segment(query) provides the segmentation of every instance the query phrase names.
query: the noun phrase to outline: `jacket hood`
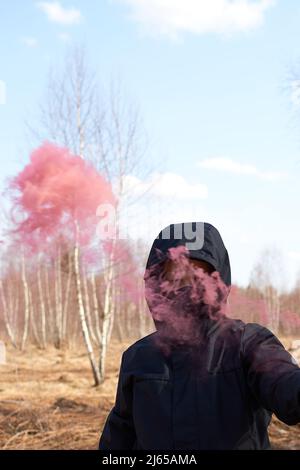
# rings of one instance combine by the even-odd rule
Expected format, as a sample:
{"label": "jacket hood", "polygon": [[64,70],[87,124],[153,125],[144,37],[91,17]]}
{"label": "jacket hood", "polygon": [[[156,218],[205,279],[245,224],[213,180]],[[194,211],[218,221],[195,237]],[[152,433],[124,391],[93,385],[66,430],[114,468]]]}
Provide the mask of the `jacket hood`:
{"label": "jacket hood", "polygon": [[[145,274],[144,278],[146,279],[147,273],[156,269],[160,270],[160,264],[169,259],[169,249],[177,247],[184,246],[186,250],[186,254],[189,258],[197,260],[203,260],[211,264],[215,270],[219,272],[221,279],[226,286],[230,288],[231,282],[231,272],[229,256],[220,234],[218,230],[211,224],[204,222],[190,222],[188,223],[172,224],[164,228],[158,235],[153,243],[147,260]],[[160,327],[160,322],[154,320],[156,327]]]}

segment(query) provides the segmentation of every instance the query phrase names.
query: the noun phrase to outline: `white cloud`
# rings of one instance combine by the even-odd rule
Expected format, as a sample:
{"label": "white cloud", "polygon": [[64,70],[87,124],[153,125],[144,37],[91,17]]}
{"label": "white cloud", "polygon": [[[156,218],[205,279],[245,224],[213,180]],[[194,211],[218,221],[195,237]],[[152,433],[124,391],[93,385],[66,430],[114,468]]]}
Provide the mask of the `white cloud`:
{"label": "white cloud", "polygon": [[192,184],[183,177],[175,173],[166,172],[164,173],[154,173],[145,179],[141,179],[129,174],[123,178],[124,189],[126,197],[121,200],[120,223],[123,238],[129,237],[134,239],[153,240],[157,235],[161,229],[172,223],[197,221],[206,220],[208,216],[204,206],[208,193],[207,187],[201,183]]}
{"label": "white cloud", "polygon": [[219,157],[214,158],[209,158],[198,162],[197,166],[202,168],[215,170],[227,172],[239,175],[250,175],[262,179],[266,180],[275,181],[279,180],[287,176],[287,172],[273,171],[263,171],[259,170],[256,166],[250,164],[240,163],[233,160],[229,158]]}
{"label": "white cloud", "polygon": [[192,184],[187,181],[184,177],[175,173],[165,172],[167,173],[155,173],[149,176],[147,180],[142,180],[132,175],[126,175],[123,180],[123,182],[126,193],[137,196],[138,197],[144,194],[149,194],[153,196],[169,198],[181,200],[185,200],[206,199],[208,195],[208,190],[206,185],[200,183]]}
{"label": "white cloud", "polygon": [[137,239],[139,238],[145,241],[152,241],[163,228],[170,224],[195,221],[202,221],[209,220],[209,215],[201,202],[197,201],[180,201],[173,199],[166,199],[155,201],[153,197],[150,202],[145,202],[141,199],[137,201],[131,206],[122,209],[120,219],[123,234],[127,233],[130,238]]}
{"label": "white cloud", "polygon": [[73,7],[68,8],[64,8],[57,0],[52,2],[38,2],[37,5],[47,16],[50,21],[66,25],[70,25],[79,23],[81,21],[82,17],[80,10]]}
{"label": "white cloud", "polygon": [[32,37],[22,37],[21,39],[22,43],[28,47],[30,47],[32,48],[37,46],[38,44],[38,42],[36,38]]}
{"label": "white cloud", "polygon": [[231,34],[232,33],[251,30],[262,25],[265,13],[269,8],[275,4],[275,0],[259,0],[257,1],[247,0],[138,0],[116,0],[129,5],[131,12],[131,18],[143,26],[148,32],[164,34],[174,38],[177,37],[178,33],[188,32],[196,34],[211,33]]}

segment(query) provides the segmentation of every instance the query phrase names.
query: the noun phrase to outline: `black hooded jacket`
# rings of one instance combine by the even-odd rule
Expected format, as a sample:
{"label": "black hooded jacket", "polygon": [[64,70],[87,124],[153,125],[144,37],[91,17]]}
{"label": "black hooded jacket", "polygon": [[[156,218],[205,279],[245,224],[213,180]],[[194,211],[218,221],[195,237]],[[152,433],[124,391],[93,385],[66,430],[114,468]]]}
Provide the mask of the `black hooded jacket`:
{"label": "black hooded jacket", "polygon": [[[296,362],[270,330],[255,323],[246,323],[225,317],[220,321],[212,322],[204,342],[196,348],[176,347],[168,357],[158,348],[154,340],[158,331],[138,340],[123,353],[115,404],[107,418],[100,440],[99,449],[106,450],[128,449],[165,450],[270,449],[267,429],[273,412],[285,424],[294,425],[300,422],[300,369]],[[165,259],[169,248],[191,242],[190,232],[201,232],[200,245],[190,246],[188,253],[191,258],[205,260],[215,267],[227,287],[231,284],[230,264],[228,254],[218,231],[211,224],[182,224],[183,229],[188,226],[189,237],[178,236],[178,225],[167,227],[171,231],[167,237],[163,230],[153,243],[147,263],[147,269]]]}

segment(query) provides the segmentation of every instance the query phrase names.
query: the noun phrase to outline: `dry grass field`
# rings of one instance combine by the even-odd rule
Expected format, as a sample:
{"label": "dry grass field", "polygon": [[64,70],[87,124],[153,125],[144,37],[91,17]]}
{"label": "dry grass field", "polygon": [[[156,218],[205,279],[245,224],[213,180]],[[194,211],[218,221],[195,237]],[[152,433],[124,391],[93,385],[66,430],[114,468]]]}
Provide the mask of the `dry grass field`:
{"label": "dry grass field", "polygon": [[[0,449],[93,449],[97,448],[99,437],[107,415],[113,405],[118,376],[121,353],[129,344],[119,344],[115,342],[111,344],[108,352],[107,373],[107,380],[98,388],[92,387],[92,377],[87,358],[83,350],[65,351],[54,349],[43,351],[32,347],[25,352],[18,351],[8,348],[7,355],[7,365],[0,365]],[[274,419],[270,428],[270,433],[273,449],[300,449],[300,425],[289,427]]]}

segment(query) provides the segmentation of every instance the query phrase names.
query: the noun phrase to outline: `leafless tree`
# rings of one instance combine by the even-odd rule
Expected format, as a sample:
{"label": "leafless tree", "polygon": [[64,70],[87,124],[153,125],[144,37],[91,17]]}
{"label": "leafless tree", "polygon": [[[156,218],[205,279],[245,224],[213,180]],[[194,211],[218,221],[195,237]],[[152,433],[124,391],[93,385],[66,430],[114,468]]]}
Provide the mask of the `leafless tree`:
{"label": "leafless tree", "polygon": [[[116,227],[120,222],[120,214],[123,209],[123,202],[132,203],[124,185],[126,175],[146,170],[144,158],[147,147],[147,140],[137,106],[133,105],[126,100],[119,80],[112,80],[107,90],[99,87],[99,81],[88,65],[85,49],[76,47],[68,51],[63,72],[51,69],[45,99],[40,108],[39,126],[28,125],[32,135],[40,142],[46,140],[65,146],[72,152],[91,162],[113,185],[117,200],[116,215]],[[101,299],[96,290],[96,273],[78,269],[73,259],[73,271],[68,273],[67,286],[62,287],[61,262],[62,252],[57,256],[55,274],[55,309],[51,308],[55,313],[55,322],[58,339],[59,345],[66,331],[66,318],[72,276],[75,280],[76,294],[81,326],[91,363],[94,361],[94,345],[100,346],[99,367],[100,380],[93,371],[96,382],[104,380],[107,346],[112,330],[116,310],[114,288],[114,283],[116,262],[114,254],[115,240],[112,241],[112,252],[106,255],[105,269],[102,276],[103,290]],[[49,280],[46,279],[44,296],[49,308]],[[80,263],[79,245],[73,251],[76,262]],[[66,292],[64,306],[62,292]],[[43,306],[41,312],[45,311]]]}
{"label": "leafless tree", "polygon": [[267,248],[262,251],[259,259],[253,268],[250,278],[250,285],[257,288],[262,293],[264,301],[265,301],[269,315],[269,327],[276,333],[278,332],[280,324],[280,296],[284,283],[284,272],[282,256],[279,250],[275,248]]}

